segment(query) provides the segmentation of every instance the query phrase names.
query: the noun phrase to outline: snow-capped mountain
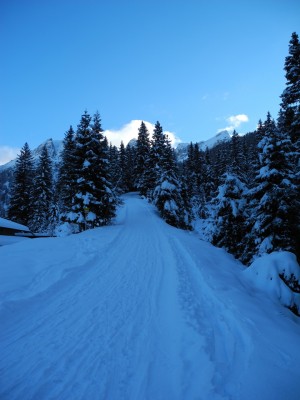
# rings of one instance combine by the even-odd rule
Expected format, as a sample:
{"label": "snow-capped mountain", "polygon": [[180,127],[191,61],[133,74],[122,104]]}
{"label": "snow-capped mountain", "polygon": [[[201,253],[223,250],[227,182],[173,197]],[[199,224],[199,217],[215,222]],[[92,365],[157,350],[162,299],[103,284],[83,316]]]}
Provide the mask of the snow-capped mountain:
{"label": "snow-capped mountain", "polygon": [[[222,142],[228,141],[232,138],[231,137],[228,131],[224,130],[207,140],[198,142],[197,143],[202,151],[205,151],[206,148],[210,149],[215,146]],[[187,149],[190,143],[179,143],[176,148],[176,153],[179,161],[184,161],[187,157]]]}
{"label": "snow-capped mountain", "polygon": [[[51,138],[45,141],[32,151],[34,162],[37,162],[44,146],[46,146],[50,157],[55,166],[59,161],[60,152],[62,151],[63,147],[63,140],[54,140]],[[197,142],[201,150],[209,149],[213,147],[221,142],[230,140],[231,136],[227,130],[225,130],[205,141]],[[187,148],[190,143],[179,143],[176,147],[176,151],[179,161],[183,161],[187,156]],[[15,159],[5,164],[0,166],[0,172],[14,167],[16,159]],[[132,146],[136,146],[136,138],[132,138],[128,143]]]}
{"label": "snow-capped mountain", "polygon": [[[61,140],[54,140],[51,138],[45,141],[32,151],[32,155],[35,163],[38,161],[41,154],[43,148],[46,146],[49,155],[53,163],[56,164],[59,162],[59,155],[63,148],[63,141]],[[10,168],[14,168],[16,161],[16,159],[14,159],[5,164],[0,166],[0,172]]]}

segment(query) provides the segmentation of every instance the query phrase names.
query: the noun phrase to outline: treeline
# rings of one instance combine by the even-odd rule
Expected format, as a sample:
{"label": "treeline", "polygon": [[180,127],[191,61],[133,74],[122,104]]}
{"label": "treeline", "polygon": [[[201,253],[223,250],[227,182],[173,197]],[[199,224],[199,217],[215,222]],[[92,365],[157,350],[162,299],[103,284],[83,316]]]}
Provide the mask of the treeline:
{"label": "treeline", "polygon": [[298,35],[293,32],[289,48],[289,56],[285,59],[286,87],[281,96],[281,108],[276,122],[268,112],[265,121],[259,121],[257,130],[242,137],[234,131],[230,141],[202,151],[197,144],[189,144],[187,159],[180,163],[161,125],[158,121],[151,136],[143,122],[140,126],[136,143],[125,146],[122,142],[119,148],[108,144],[102,129],[100,116],[97,112],[92,118],[85,110],[75,133],[72,127],[66,132],[59,170],[55,175],[46,148],[41,155],[38,165],[34,167],[29,146],[25,144],[17,161],[8,212],[8,218],[27,225],[35,231],[50,231],[67,222],[77,231],[108,224],[114,216],[120,194],[130,191],[138,191],[156,206],[161,216],[171,225],[184,229],[193,229],[196,220],[201,220],[208,239],[217,246],[222,247],[246,264],[250,263],[255,256],[277,250],[288,250],[300,257],[299,222],[299,144],[300,122],[300,47]]}

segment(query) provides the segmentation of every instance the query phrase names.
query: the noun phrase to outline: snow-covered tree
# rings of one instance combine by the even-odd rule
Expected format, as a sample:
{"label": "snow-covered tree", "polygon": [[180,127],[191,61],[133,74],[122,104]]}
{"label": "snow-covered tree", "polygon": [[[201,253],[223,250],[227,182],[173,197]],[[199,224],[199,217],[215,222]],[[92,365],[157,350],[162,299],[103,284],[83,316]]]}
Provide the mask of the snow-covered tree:
{"label": "snow-covered tree", "polygon": [[170,142],[167,137],[165,137],[164,150],[161,162],[161,174],[158,179],[156,186],[153,193],[153,202],[156,206],[162,218],[169,224],[176,227],[184,229],[191,229],[191,214],[190,205],[186,189],[183,185],[178,176],[176,165]]}
{"label": "snow-covered tree", "polygon": [[94,190],[94,201],[90,203],[90,213],[95,214],[95,218],[92,223],[93,226],[107,225],[115,215],[116,205],[118,201],[115,192],[114,192],[109,169],[108,154],[108,144],[107,139],[103,134],[103,130],[101,126],[101,121],[99,113],[97,111],[93,117],[93,122],[91,128],[91,137],[92,139],[90,153],[89,151],[92,186]]}
{"label": "snow-covered tree", "polygon": [[187,194],[190,200],[193,209],[193,213],[197,216],[205,217],[205,209],[206,197],[204,185],[204,153],[199,149],[199,145],[191,143],[188,147],[188,155],[187,159],[184,164],[183,175],[184,179],[186,183],[187,190]]}
{"label": "snow-covered tree", "polygon": [[136,152],[136,148],[132,146],[128,143],[125,149],[126,161],[126,165],[124,175],[124,184],[128,191],[132,191],[136,190],[135,183],[136,179],[135,178],[135,168]]}
{"label": "snow-covered tree", "polygon": [[51,224],[53,223],[53,184],[52,167],[52,163],[47,150],[46,146],[44,146],[41,153],[37,167],[35,173],[33,195],[33,207],[34,211],[31,218],[30,223],[31,228],[36,232],[48,232]]}
{"label": "snow-covered tree", "polygon": [[286,72],[286,87],[281,96],[282,101],[281,106],[281,112],[279,122],[279,128],[281,131],[289,133],[291,139],[293,143],[297,144],[297,149],[299,152],[300,128],[300,44],[298,35],[294,32],[292,35],[289,45],[289,54],[286,58],[284,68]]}
{"label": "snow-covered tree", "polygon": [[243,257],[244,251],[242,241],[245,231],[245,225],[246,221],[245,212],[245,193],[247,190],[246,186],[245,186],[236,174],[228,172],[223,176],[224,182],[218,189],[218,194],[215,200],[216,204],[215,213],[216,211],[216,216],[215,223],[216,227],[213,239],[213,244],[219,247],[222,247],[239,259]]}
{"label": "snow-covered tree", "polygon": [[296,237],[295,216],[297,216],[299,203],[297,197],[297,189],[294,184],[294,173],[293,166],[289,161],[289,152],[292,148],[292,144],[288,135],[285,135],[280,132],[269,112],[267,118],[264,124],[264,128],[261,132],[262,138],[258,144],[260,168],[257,170],[256,183],[250,192],[249,210],[251,210],[252,222],[252,228],[249,238],[253,241],[248,250],[254,254],[260,255],[278,250],[287,250],[292,252],[296,252]]}
{"label": "snow-covered tree", "polygon": [[56,189],[58,201],[59,208],[62,220],[65,218],[65,214],[71,211],[75,196],[77,183],[77,178],[75,170],[75,140],[74,138],[75,134],[71,125],[69,129],[66,133],[63,143],[63,149],[61,154],[61,158],[58,175],[58,179]]}
{"label": "snow-covered tree", "polygon": [[108,157],[110,174],[111,178],[111,182],[116,191],[119,189],[121,184],[120,168],[119,161],[119,152],[117,146],[114,145],[113,146],[111,142],[108,148]]}
{"label": "snow-covered tree", "polygon": [[138,131],[138,135],[136,151],[136,156],[135,171],[136,181],[135,185],[139,191],[141,195],[147,195],[148,190],[149,188],[147,182],[146,176],[146,172],[148,167],[150,150],[150,142],[149,133],[144,122],[142,121]]}
{"label": "snow-covered tree", "polygon": [[90,115],[85,111],[78,126],[75,142],[76,147],[75,152],[75,170],[77,181],[76,193],[74,198],[74,202],[72,207],[73,211],[69,216],[69,220],[78,224],[80,231],[88,228],[107,224],[115,214],[116,200],[112,187],[109,175],[108,154],[108,148],[107,141],[102,132],[100,115],[97,112],[94,116],[92,126]]}
{"label": "snow-covered tree", "polygon": [[125,148],[123,141],[122,140],[120,146],[119,150],[119,154],[118,161],[120,174],[119,179],[120,181],[118,186],[123,193],[127,192],[129,189],[129,188],[126,181],[126,176],[127,160],[127,156]]}
{"label": "snow-covered tree", "polygon": [[11,194],[10,203],[8,211],[8,218],[21,224],[28,225],[34,211],[33,208],[33,198],[32,194],[33,190],[33,157],[28,144],[26,142],[17,158],[14,173],[13,183],[11,189]]}

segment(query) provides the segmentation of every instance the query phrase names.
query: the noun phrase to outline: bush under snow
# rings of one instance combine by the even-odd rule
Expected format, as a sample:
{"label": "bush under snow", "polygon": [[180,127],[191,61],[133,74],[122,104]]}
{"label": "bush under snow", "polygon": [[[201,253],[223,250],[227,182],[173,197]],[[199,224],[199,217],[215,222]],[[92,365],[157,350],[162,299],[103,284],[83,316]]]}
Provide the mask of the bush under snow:
{"label": "bush under snow", "polygon": [[256,259],[244,272],[248,278],[254,285],[254,286],[267,293],[273,300],[278,301],[283,305],[291,309],[299,315],[300,311],[300,295],[299,291],[300,285],[300,268],[298,263],[294,254],[286,251],[274,252],[270,254],[266,254]]}

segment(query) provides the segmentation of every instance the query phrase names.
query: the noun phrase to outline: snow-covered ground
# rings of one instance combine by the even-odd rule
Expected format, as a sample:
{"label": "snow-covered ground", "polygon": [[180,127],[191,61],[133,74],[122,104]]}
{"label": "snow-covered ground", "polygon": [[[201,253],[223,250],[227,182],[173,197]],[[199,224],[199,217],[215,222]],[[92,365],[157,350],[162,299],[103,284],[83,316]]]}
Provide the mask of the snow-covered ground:
{"label": "snow-covered ground", "polygon": [[225,252],[199,239],[196,234],[179,230],[169,226],[158,217],[152,206],[134,194],[124,196],[124,201],[114,225],[63,238],[53,238],[29,240],[0,248],[0,400],[51,400],[95,400],[100,399],[161,400],[219,399],[254,400],[298,400],[300,396],[300,320],[273,298],[269,298],[249,278],[242,265]]}

